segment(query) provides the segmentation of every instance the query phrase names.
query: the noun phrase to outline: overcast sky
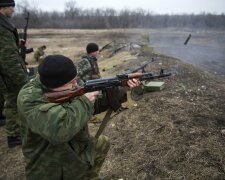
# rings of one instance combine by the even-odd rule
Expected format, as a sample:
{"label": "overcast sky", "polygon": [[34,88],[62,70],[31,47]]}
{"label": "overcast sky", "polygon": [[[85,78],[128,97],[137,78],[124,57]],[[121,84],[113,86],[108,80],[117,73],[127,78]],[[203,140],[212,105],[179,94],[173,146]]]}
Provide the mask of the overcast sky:
{"label": "overcast sky", "polygon": [[[126,8],[131,10],[135,9],[140,8],[147,10],[151,12],[162,14],[177,14],[186,13],[190,14],[191,13],[198,14],[203,12],[219,14],[224,13],[225,15],[225,0],[75,0],[78,7],[85,9],[95,8],[93,9],[100,8],[111,8],[119,10]],[[27,0],[31,5],[43,10],[44,11],[53,11],[51,10],[63,11],[65,6],[65,2],[72,1],[70,0]]]}

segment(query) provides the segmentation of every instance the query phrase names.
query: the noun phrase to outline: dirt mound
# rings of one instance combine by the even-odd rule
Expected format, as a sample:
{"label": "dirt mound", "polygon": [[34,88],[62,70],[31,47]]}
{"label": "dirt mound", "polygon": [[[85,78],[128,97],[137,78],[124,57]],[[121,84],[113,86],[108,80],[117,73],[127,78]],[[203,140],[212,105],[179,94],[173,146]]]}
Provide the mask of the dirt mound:
{"label": "dirt mound", "polygon": [[[138,106],[123,112],[112,119],[104,133],[110,137],[112,146],[102,171],[102,175],[107,179],[190,179],[225,179],[225,153],[224,149],[225,145],[224,136],[220,131],[225,128],[225,89],[224,80],[219,79],[192,66],[172,58],[163,56],[158,56],[156,62],[150,65],[151,71],[157,70],[157,68],[161,67],[172,70],[176,74],[172,77],[162,80],[166,83],[166,87],[162,92],[146,93],[142,99],[137,102]],[[140,64],[140,59],[133,61]],[[120,71],[115,68],[116,72]]]}

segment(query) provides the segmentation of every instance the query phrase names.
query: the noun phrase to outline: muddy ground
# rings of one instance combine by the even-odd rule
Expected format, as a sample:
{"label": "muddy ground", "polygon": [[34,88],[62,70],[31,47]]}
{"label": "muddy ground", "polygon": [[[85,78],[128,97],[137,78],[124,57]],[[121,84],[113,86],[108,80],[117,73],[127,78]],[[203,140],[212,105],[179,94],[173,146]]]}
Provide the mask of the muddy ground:
{"label": "muddy ground", "polygon": [[[120,179],[129,180],[137,179],[141,180],[160,179],[225,179],[225,134],[222,133],[225,128],[225,80],[213,74],[208,73],[189,64],[185,63],[181,60],[159,54],[145,53],[138,51],[138,53],[130,52],[125,49],[115,55],[112,66],[112,58],[99,61],[103,76],[114,75],[121,72],[130,67],[137,67],[153,57],[157,60],[149,65],[146,70],[156,73],[162,68],[173,73],[171,77],[162,80],[165,84],[165,88],[161,91],[145,93],[141,99],[135,102],[134,106],[113,117],[103,133],[111,138],[111,148],[101,171],[101,176],[108,180]],[[76,62],[79,56],[84,50],[85,45],[91,41],[103,45],[114,39],[125,42],[130,41],[140,41],[140,35],[146,32],[142,30],[95,31],[70,31],[70,36],[67,31],[56,32],[52,30],[32,30],[30,38],[29,45],[35,47],[43,44],[43,38],[47,48],[47,54],[61,53],[68,56]],[[24,162],[20,146],[13,149],[8,149],[6,143],[6,138],[2,126],[0,130],[0,179],[24,179]],[[90,130],[94,135],[100,123],[90,123]],[[30,54],[28,60],[30,64],[35,64]],[[59,40],[55,37],[61,37]]]}

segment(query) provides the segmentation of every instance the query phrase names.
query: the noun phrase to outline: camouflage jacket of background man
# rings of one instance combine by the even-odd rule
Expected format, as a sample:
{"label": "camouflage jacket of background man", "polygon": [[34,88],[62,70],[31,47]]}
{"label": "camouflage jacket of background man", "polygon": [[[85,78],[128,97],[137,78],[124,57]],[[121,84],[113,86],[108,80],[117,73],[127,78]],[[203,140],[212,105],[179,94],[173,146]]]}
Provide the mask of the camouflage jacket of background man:
{"label": "camouflage jacket of background man", "polygon": [[0,91],[3,92],[5,91],[10,92],[16,92],[27,82],[28,78],[27,70],[23,61],[19,54],[19,40],[17,30],[9,21],[7,17],[6,17],[0,13]]}
{"label": "camouflage jacket of background man", "polygon": [[84,96],[76,97],[69,102],[66,102],[62,104],[54,103],[49,103],[43,95],[43,91],[45,88],[40,82],[39,77],[37,77],[26,84],[21,90],[18,97],[18,109],[21,121],[21,133],[23,144],[23,152],[26,162],[26,173],[27,179],[49,179],[72,179],[74,180],[79,179],[86,173],[87,169],[93,166],[94,160],[94,145],[95,141],[89,134],[87,123],[93,113],[94,109],[92,103]]}
{"label": "camouflage jacket of background man", "polygon": [[42,55],[43,57],[44,53],[45,55],[44,50],[42,46],[40,47],[38,47],[34,54],[34,59],[35,59],[37,63],[38,61],[40,65],[41,62],[39,62]]}
{"label": "camouflage jacket of background man", "polygon": [[88,54],[84,55],[83,55],[77,66],[78,68],[78,76],[77,74],[78,80],[78,84],[81,85],[86,81],[89,80],[93,79],[97,79],[101,77],[100,75],[99,68],[97,63],[97,59],[94,57]]}

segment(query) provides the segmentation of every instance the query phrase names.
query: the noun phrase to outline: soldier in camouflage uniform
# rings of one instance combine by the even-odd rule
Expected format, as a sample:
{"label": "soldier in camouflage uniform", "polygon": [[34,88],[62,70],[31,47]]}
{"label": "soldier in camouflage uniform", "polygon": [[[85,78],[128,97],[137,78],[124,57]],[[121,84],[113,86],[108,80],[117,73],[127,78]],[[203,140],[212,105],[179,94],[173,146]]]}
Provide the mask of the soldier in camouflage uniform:
{"label": "soldier in camouflage uniform", "polygon": [[35,61],[39,63],[40,65],[42,61],[43,61],[45,52],[44,51],[46,48],[46,46],[44,45],[40,47],[35,51],[34,56]]}
{"label": "soldier in camouflage uniform", "polygon": [[6,117],[6,127],[5,125],[7,135],[8,143],[8,147],[13,147],[21,144],[20,134],[20,130],[19,125],[17,121],[18,116],[17,111],[17,96],[21,88],[28,80],[28,76],[26,68],[24,63],[21,57],[20,57],[18,48],[19,46],[19,40],[17,30],[14,25],[10,23],[9,18],[13,15],[15,3],[14,0],[1,0],[0,3],[0,93],[4,95],[5,103],[4,109],[4,113]]}
{"label": "soldier in camouflage uniform", "polygon": [[86,48],[86,51],[87,53],[81,57],[81,59],[78,64],[78,82],[81,86],[87,80],[95,79],[99,79],[101,77],[100,74],[99,68],[97,62],[97,61],[99,54],[99,48],[97,44],[93,43],[89,43]]}
{"label": "soldier in camouflage uniform", "polygon": [[[98,59],[99,54],[100,54],[98,45],[95,43],[89,43],[86,47],[86,51],[87,53],[81,57],[81,59],[78,63],[78,76],[77,81],[78,79],[78,84],[82,86],[87,80],[96,79],[102,78],[101,77],[97,61]],[[124,108],[121,105],[121,103],[126,101],[127,97],[126,90],[122,88],[112,88],[105,91],[102,91],[102,95],[103,99],[100,98],[96,101],[95,106],[99,107],[100,105],[98,104],[103,104],[106,97],[109,99],[110,107],[115,111],[120,111]]]}
{"label": "soldier in camouflage uniform", "polygon": [[[54,180],[58,179],[65,180],[85,180],[96,179],[109,149],[109,139],[105,136],[102,135],[97,139],[91,136],[89,133],[87,122],[92,116],[94,109],[93,105],[99,93],[98,91],[87,93],[82,96],[70,98],[70,100],[60,104],[58,103],[50,103],[44,95],[46,92],[63,91],[73,88],[77,86],[76,77],[76,67],[70,59],[61,55],[52,55],[46,57],[43,62],[38,68],[39,75],[34,79],[25,85],[20,92],[18,98],[18,108],[21,121],[22,138],[23,144],[22,150],[26,160],[26,178],[29,180],[39,179],[44,180]],[[138,85],[137,80],[134,79],[127,82],[130,87],[134,87]]]}
{"label": "soldier in camouflage uniform", "polygon": [[[99,54],[100,54],[98,45],[94,43],[89,43],[86,47],[86,51],[87,53],[82,56],[81,55],[81,60],[79,61],[77,67],[78,65],[77,72],[78,72],[77,79],[78,84],[81,86],[88,80],[101,78],[100,72],[99,69],[97,62]],[[103,92],[101,98],[98,98],[95,103],[95,109],[101,108],[102,109],[108,106],[108,101],[105,101],[106,97],[107,97],[106,92]],[[101,107],[102,104],[104,104],[104,107]],[[103,110],[107,110],[107,108]]]}

